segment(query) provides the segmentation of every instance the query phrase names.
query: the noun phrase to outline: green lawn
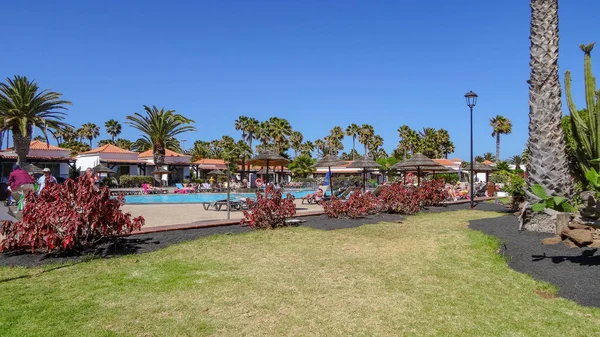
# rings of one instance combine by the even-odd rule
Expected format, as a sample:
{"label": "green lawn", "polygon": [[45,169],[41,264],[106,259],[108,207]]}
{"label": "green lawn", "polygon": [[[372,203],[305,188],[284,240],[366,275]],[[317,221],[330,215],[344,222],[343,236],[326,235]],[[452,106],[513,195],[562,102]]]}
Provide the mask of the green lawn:
{"label": "green lawn", "polygon": [[467,220],[501,215],[478,211],[459,211],[409,217],[403,224],[385,223],[338,231],[321,231],[300,227],[211,237],[178,245],[152,253],[107,260],[95,260],[55,269],[0,268],[0,336],[252,336],[315,336],[376,335],[483,336],[600,336],[600,310],[582,307],[570,301],[558,298],[545,298],[554,288],[508,268],[502,257],[496,254],[497,241],[465,227]]}

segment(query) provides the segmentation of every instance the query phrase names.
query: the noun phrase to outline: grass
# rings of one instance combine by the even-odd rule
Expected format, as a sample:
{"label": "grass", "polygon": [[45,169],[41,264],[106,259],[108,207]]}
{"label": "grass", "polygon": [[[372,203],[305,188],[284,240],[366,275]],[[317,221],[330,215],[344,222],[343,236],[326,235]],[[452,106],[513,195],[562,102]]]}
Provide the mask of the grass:
{"label": "grass", "polygon": [[[506,205],[510,205],[512,197],[501,197],[496,199],[500,202],[499,203]],[[495,200],[486,200],[485,203],[495,203]]]}
{"label": "grass", "polygon": [[497,240],[466,228],[467,220],[500,215],[477,211],[458,211],[409,217],[403,224],[385,223],[352,229],[325,232],[301,227],[234,235],[215,236],[173,246],[156,252],[107,260],[92,260],[84,263],[31,269],[23,268],[0,268],[0,336],[258,336],[404,335],[457,336],[583,336],[600,335],[600,309],[582,307],[566,299],[554,298],[557,288],[511,270],[497,253]]}

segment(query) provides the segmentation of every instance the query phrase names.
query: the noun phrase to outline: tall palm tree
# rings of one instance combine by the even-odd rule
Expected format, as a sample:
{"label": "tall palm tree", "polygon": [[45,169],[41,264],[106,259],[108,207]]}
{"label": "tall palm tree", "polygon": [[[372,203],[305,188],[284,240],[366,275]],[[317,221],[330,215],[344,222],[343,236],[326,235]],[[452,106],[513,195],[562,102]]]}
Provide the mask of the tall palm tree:
{"label": "tall palm tree", "polygon": [[195,127],[191,125],[194,121],[179,114],[174,110],[164,110],[164,108],[159,109],[155,106],[149,107],[144,105],[145,114],[141,114],[136,112],[131,116],[126,116],[127,122],[125,123],[138,130],[142,133],[141,140],[152,145],[154,161],[156,169],[161,168],[164,164],[164,160],[166,148],[179,147],[179,143],[176,139],[177,135],[190,131],[196,131]]}
{"label": "tall palm tree", "polygon": [[359,132],[358,138],[359,142],[360,143],[364,145],[364,153],[365,157],[368,153],[367,150],[369,142],[374,135],[375,134],[373,126],[372,126],[368,124],[363,124],[360,129]]}
{"label": "tall palm tree", "polygon": [[498,114],[496,117],[490,118],[490,125],[493,129],[492,136],[496,138],[496,161],[500,163],[500,134],[510,134],[512,131],[512,125],[511,121],[507,118]]}
{"label": "tall palm tree", "polygon": [[332,155],[337,155],[338,151],[343,150],[343,145],[342,140],[344,137],[345,133],[343,129],[339,126],[334,126],[330,131],[330,135],[326,137],[326,141],[330,151]]}
{"label": "tall palm tree", "polygon": [[303,136],[301,132],[297,131],[293,131],[291,135],[290,136],[290,143],[291,147],[294,151],[294,157],[297,157],[299,152],[302,150],[303,138]]}
{"label": "tall palm tree", "polygon": [[96,124],[92,123],[86,123],[82,125],[82,129],[85,131],[83,133],[88,140],[89,142],[90,147],[92,147],[92,141],[99,136],[100,132],[100,129]]}
{"label": "tall palm tree", "polygon": [[315,147],[315,143],[314,145],[312,141],[307,141],[301,144],[300,155],[302,155],[307,156],[312,158],[312,151],[314,151]]}
{"label": "tall palm tree", "polygon": [[[491,152],[487,152],[483,154],[483,157],[484,161],[492,161],[494,160],[494,156]],[[498,163],[497,161],[496,163]]]}
{"label": "tall palm tree", "polygon": [[354,123],[353,123],[347,127],[345,131],[347,136],[348,136],[352,137],[353,151],[351,151],[352,156],[352,160],[354,160],[354,154],[356,153],[355,149],[355,145],[356,139],[359,135],[360,130],[360,126]]}
{"label": "tall palm tree", "polygon": [[289,142],[288,138],[292,132],[292,128],[288,120],[283,118],[275,117],[271,117],[268,121],[267,126],[269,137],[274,143],[277,152],[283,152],[289,148]]}
{"label": "tall palm tree", "polygon": [[40,91],[37,83],[22,76],[14,76],[13,80],[8,77],[6,83],[0,83],[0,116],[4,121],[4,127],[12,132],[15,151],[18,157],[18,163],[22,164],[26,163],[29,148],[34,128],[39,128],[47,140],[47,133],[48,129],[57,130],[69,124],[63,123],[66,113],[62,111],[68,109],[64,106],[72,104],[71,102],[61,99],[62,94],[56,92],[45,90]]}
{"label": "tall palm tree", "polygon": [[455,148],[454,143],[450,140],[450,136],[448,131],[442,128],[438,130],[437,131],[437,136],[439,144],[441,148],[441,151],[443,155],[446,160],[448,158],[448,154],[454,152]]}
{"label": "tall palm tree", "polygon": [[[384,151],[379,151],[384,149],[380,148],[383,146],[384,142],[383,138],[379,135],[374,135],[370,140],[368,143],[368,148],[370,153],[375,160],[381,156],[386,152]],[[385,155],[387,156],[387,152]]]}
{"label": "tall palm tree", "polygon": [[260,124],[258,120],[254,118],[248,118],[246,125],[246,129],[247,135],[246,140],[250,148],[252,149],[252,142],[254,139],[258,139],[257,137],[257,133],[260,127]]}
{"label": "tall palm tree", "polygon": [[112,141],[115,142],[115,138],[122,132],[122,126],[117,120],[111,119],[105,123],[106,130],[107,132],[111,137]]}
{"label": "tall palm tree", "polygon": [[[234,127],[236,131],[242,131],[242,141],[246,141],[247,137],[247,133],[248,125],[249,118],[246,116],[240,115],[236,121],[235,119]],[[244,173],[246,156],[242,156],[242,167],[241,178],[244,179]]]}
{"label": "tall palm tree", "polygon": [[568,161],[563,131],[561,127],[562,106],[561,97],[561,89],[558,74],[558,47],[559,43],[558,26],[558,0],[530,0],[531,13],[530,48],[530,66],[531,70],[529,84],[529,136],[528,143],[529,155],[527,167],[529,185],[540,184],[545,190],[548,195],[572,197],[573,188],[568,169]]}

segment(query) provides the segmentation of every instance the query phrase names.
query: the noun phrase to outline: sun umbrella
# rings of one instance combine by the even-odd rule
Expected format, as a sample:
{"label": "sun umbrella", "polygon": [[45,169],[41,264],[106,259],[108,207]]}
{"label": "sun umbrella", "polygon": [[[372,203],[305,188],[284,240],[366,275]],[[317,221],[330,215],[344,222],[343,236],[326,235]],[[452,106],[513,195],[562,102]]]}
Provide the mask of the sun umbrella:
{"label": "sun umbrella", "polygon": [[108,174],[115,173],[114,171],[107,167],[103,164],[99,164],[93,168],[93,171],[97,173],[106,173]]}
{"label": "sun umbrella", "polygon": [[266,166],[267,170],[266,169],[267,179],[266,183],[268,183],[269,175],[268,176],[269,165],[276,166],[282,166],[288,164],[290,161],[274,152],[269,150],[265,150],[260,153],[246,162],[251,165],[260,166]]}
{"label": "sun umbrella", "polygon": [[[496,168],[478,162],[474,162],[473,165],[473,170],[475,173],[480,172],[485,172],[486,176],[486,182],[489,181],[489,173],[496,170]],[[467,167],[470,168],[470,165]]]}
{"label": "sun umbrella", "polygon": [[329,183],[331,191],[331,195],[333,196],[333,182],[331,170],[331,166],[338,166],[346,164],[346,161],[339,159],[337,156],[333,155],[328,155],[323,157],[314,164],[313,167],[326,167],[328,168],[329,176]]}
{"label": "sun umbrella", "polygon": [[210,171],[206,174],[211,175],[224,175],[226,174],[222,171],[218,169],[217,169]]}
{"label": "sun umbrella", "polygon": [[31,174],[42,174],[43,172],[44,171],[40,168],[32,164],[28,164],[23,167],[23,170]]}
{"label": "sun umbrella", "polygon": [[408,168],[416,168],[417,174],[418,184],[420,184],[420,177],[421,173],[424,168],[431,171],[433,170],[440,171],[447,170],[447,168],[422,154],[416,153],[409,159],[404,160],[392,166],[391,168],[402,170]]}
{"label": "sun umbrella", "polygon": [[362,168],[363,170],[363,191],[366,191],[366,177],[367,169],[372,168],[378,168],[382,166],[378,163],[367,156],[365,155],[354,161],[347,166],[349,168]]}
{"label": "sun umbrella", "polygon": [[166,174],[170,174],[170,171],[163,169],[158,169],[160,170],[156,170],[151,173],[154,175],[159,175]]}

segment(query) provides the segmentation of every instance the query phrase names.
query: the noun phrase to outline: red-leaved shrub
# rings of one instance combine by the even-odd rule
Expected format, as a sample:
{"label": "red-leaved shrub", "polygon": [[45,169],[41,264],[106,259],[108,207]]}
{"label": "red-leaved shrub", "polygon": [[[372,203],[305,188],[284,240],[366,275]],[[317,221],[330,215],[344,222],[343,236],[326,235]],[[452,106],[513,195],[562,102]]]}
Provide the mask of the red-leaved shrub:
{"label": "red-leaved shrub", "polygon": [[397,183],[389,185],[383,187],[380,192],[379,197],[380,206],[382,211],[390,213],[396,213],[409,215],[417,213],[421,207],[421,195],[418,188],[416,186],[410,185],[406,186],[400,183]]}
{"label": "red-leaved shrub", "polygon": [[120,209],[124,202],[124,197],[111,198],[109,189],[105,187],[98,190],[90,179],[80,178],[76,181],[68,178],[63,184],[47,183],[39,195],[31,191],[25,196],[26,206],[22,213],[23,219],[17,222],[4,221],[0,234],[5,236],[0,245],[0,250],[12,250],[24,248],[30,248],[33,252],[37,249],[49,252],[57,250],[67,250],[75,248],[80,248],[92,245],[107,237],[123,235],[139,229],[144,225],[144,217],[139,217],[132,219],[130,213],[123,213]]}
{"label": "red-leaved shrub", "polygon": [[288,194],[284,198],[280,190],[275,190],[272,186],[268,185],[265,190],[265,194],[258,192],[256,194],[256,201],[249,199],[246,200],[250,209],[243,211],[244,218],[241,221],[242,224],[246,224],[253,229],[271,229],[286,226],[285,220],[296,214],[296,208],[294,202],[294,195]]}
{"label": "red-leaved shrub", "polygon": [[423,207],[439,205],[445,200],[448,195],[447,191],[445,189],[445,183],[443,179],[434,179],[436,180],[422,181],[419,187],[419,197],[421,201],[421,206]]}
{"label": "red-leaved shrub", "polygon": [[340,200],[334,196],[330,201],[322,201],[321,204],[324,209],[324,211],[328,216],[337,218],[342,217],[357,218],[372,214],[377,213],[379,209],[379,204],[377,198],[373,193],[359,193],[352,193],[347,201]]}

